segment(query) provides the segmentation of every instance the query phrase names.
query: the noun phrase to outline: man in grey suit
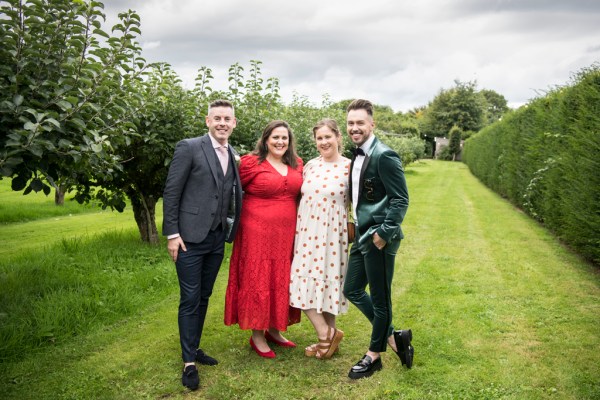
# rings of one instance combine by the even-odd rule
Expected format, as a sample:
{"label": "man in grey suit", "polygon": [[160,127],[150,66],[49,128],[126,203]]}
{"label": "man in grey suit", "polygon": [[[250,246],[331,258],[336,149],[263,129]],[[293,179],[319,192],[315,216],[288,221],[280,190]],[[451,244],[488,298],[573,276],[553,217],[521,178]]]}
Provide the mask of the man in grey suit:
{"label": "man in grey suit", "polygon": [[180,287],[180,298],[178,321],[184,367],[181,384],[193,390],[199,387],[199,377],[195,362],[205,365],[216,365],[218,361],[204,353],[199,346],[209,300],[224,254],[225,241],[231,242],[235,236],[241,209],[242,194],[239,174],[235,160],[237,154],[228,143],[228,139],[237,123],[234,114],[234,107],[228,100],[218,100],[210,103],[206,120],[209,133],[201,137],[185,139],[177,143],[166,182],[163,198],[163,233],[168,239],[168,252],[175,263]]}

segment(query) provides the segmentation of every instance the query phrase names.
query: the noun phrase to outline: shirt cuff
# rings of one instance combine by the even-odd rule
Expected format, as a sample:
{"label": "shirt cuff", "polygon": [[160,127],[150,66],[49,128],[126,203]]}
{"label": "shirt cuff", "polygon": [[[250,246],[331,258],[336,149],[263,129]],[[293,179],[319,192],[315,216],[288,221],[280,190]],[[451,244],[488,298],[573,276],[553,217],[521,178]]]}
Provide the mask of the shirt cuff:
{"label": "shirt cuff", "polygon": [[167,238],[168,240],[173,239],[180,237],[180,234],[179,233],[175,233],[175,234],[168,235]]}

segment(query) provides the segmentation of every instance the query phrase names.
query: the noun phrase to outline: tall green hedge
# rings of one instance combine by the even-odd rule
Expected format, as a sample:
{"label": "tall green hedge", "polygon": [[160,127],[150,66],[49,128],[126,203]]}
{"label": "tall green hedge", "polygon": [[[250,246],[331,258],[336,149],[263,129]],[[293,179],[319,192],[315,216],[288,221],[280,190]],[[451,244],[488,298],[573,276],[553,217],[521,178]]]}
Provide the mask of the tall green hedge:
{"label": "tall green hedge", "polygon": [[487,127],[466,141],[463,152],[463,160],[481,181],[544,224],[566,243],[592,262],[600,263],[600,64],[595,64],[575,74],[569,86],[557,88],[547,94],[504,116],[501,121]]}

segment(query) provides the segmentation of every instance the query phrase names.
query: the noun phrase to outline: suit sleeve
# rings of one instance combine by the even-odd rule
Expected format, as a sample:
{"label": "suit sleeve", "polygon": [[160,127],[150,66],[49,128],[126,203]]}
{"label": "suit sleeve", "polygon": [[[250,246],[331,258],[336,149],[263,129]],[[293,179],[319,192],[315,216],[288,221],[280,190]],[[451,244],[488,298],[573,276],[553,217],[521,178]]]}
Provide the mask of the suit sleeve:
{"label": "suit sleeve", "polygon": [[384,221],[377,231],[378,235],[388,243],[400,229],[400,226],[405,216],[409,202],[408,190],[400,157],[393,151],[386,151],[379,157],[378,171],[382,182],[385,188],[389,203],[388,210]]}
{"label": "suit sleeve", "polygon": [[192,157],[190,144],[184,140],[177,143],[167,178],[163,195],[163,235],[168,236],[179,232],[179,212],[181,196],[187,181],[192,165]]}

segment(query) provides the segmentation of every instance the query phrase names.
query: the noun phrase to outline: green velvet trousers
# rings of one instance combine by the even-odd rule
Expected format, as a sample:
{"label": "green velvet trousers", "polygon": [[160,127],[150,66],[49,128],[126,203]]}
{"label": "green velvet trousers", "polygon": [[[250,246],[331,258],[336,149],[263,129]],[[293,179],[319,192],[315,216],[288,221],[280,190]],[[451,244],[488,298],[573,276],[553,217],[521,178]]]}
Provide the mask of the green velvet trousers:
{"label": "green velvet trousers", "polygon": [[[356,241],[353,245],[350,252],[348,268],[343,291],[345,296],[368,318],[372,325],[371,340],[369,350],[375,352],[385,352],[387,347],[387,338],[393,333],[392,316],[391,287],[394,271],[395,257],[401,241],[393,241],[380,250],[371,243],[360,249]],[[365,291],[368,284],[369,292]]]}

